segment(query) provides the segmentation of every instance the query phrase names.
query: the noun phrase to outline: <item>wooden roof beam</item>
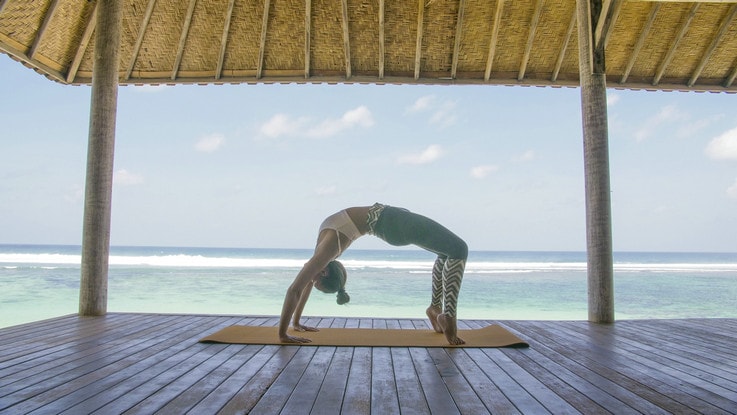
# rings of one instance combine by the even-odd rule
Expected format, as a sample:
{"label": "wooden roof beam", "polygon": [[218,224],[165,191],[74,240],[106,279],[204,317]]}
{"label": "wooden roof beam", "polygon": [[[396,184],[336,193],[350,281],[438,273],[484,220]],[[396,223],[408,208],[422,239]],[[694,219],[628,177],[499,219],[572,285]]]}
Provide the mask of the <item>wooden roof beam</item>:
{"label": "wooden roof beam", "polygon": [[132,55],[125,73],[124,79],[126,80],[130,79],[131,74],[135,65],[144,37],[146,33],[147,29],[156,1],[157,0],[149,0],[149,2],[140,26],[138,36],[132,52]]}
{"label": "wooden roof beam", "polygon": [[97,17],[96,19],[98,2],[93,2],[93,8],[79,44],[66,76],[66,83],[72,83],[75,77],[90,40],[94,32],[96,25]]}
{"label": "wooden roof beam", "polygon": [[609,35],[617,20],[625,0],[607,0],[602,3],[602,8],[599,19],[598,18],[595,34],[595,48],[606,48],[609,39]]}
{"label": "wooden roof beam", "polygon": [[699,3],[694,3],[687,17],[681,25],[681,29],[675,38],[671,43],[671,46],[664,59],[657,71],[653,80],[652,85],[657,86],[667,67],[670,63],[680,42],[685,35],[693,18],[694,18],[699,7]]}
{"label": "wooden roof beam", "polygon": [[552,75],[551,80],[552,82],[556,82],[569,44],[576,24],[577,18],[577,11],[575,6],[570,20],[565,38],[558,55],[555,68]]}
{"label": "wooden roof beam", "polygon": [[417,25],[416,48],[415,57],[414,78],[415,80],[419,79],[421,62],[422,43],[424,12],[425,5],[424,4],[424,0],[418,0],[419,7],[418,8],[418,21]]}
{"label": "wooden roof beam", "polygon": [[380,80],[384,78],[385,56],[385,0],[379,0],[379,72],[378,76]]}
{"label": "wooden roof beam", "polygon": [[192,18],[197,0],[190,0],[190,1],[180,37],[179,43],[178,44],[177,53],[173,67],[171,77],[172,80],[176,80],[177,76],[181,62],[186,42],[188,35],[189,29],[191,25]]}
{"label": "wooden roof beam", "polygon": [[533,46],[535,34],[539,21],[542,10],[542,6],[543,0],[537,0],[537,1],[530,26],[527,42],[521,65],[519,71],[517,79],[519,81],[523,80],[524,78],[531,51]]}
{"label": "wooden roof beam", "polygon": [[270,4],[270,0],[264,0],[264,4],[262,20],[262,24],[260,40],[259,51],[259,56],[258,58],[256,78],[259,79],[262,77],[263,73],[264,59],[266,38],[267,34],[268,23]]}
{"label": "wooden roof beam", "polygon": [[347,0],[341,0],[342,18],[343,37],[346,73],[346,79],[350,79],[352,74],[351,64],[350,41],[349,32],[348,11]]}
{"label": "wooden roof beam", "polygon": [[457,69],[460,50],[460,43],[463,30],[462,26],[463,22],[465,7],[465,0],[460,0],[456,24],[456,32],[454,42],[454,47],[452,59],[451,72],[451,78],[454,79],[456,78]]}
{"label": "wooden roof beam", "polygon": [[224,63],[224,58],[227,46],[228,40],[229,29],[232,17],[234,5],[235,0],[229,0],[228,8],[225,17],[223,32],[221,38],[221,46],[215,75],[215,79],[221,79],[222,71]]}
{"label": "wooden roof beam", "polygon": [[732,71],[723,84],[724,88],[730,88],[737,77],[737,66],[735,66]]}
{"label": "wooden roof beam", "polygon": [[41,41],[45,33],[48,26],[54,15],[58,5],[58,0],[52,0],[52,1],[46,13],[45,14],[44,19],[36,34],[36,35],[29,51],[27,54],[29,60],[33,60],[34,56]]}
{"label": "wooden roof beam", "polygon": [[699,63],[687,84],[690,88],[694,85],[717,46],[719,42],[723,37],[732,21],[737,13],[737,5],[732,5],[728,13],[723,20],[721,26]]}
{"label": "wooden roof beam", "polygon": [[660,8],[660,3],[655,3],[651,8],[648,18],[643,28],[631,54],[629,60],[622,77],[619,82],[621,84],[625,83],[633,67],[637,57],[642,48],[655,20],[655,19]]}
{"label": "wooden roof beam", "polygon": [[504,4],[504,0],[497,0],[496,8],[494,18],[492,32],[486,66],[484,79],[487,83],[490,79],[490,76],[495,55],[501,18],[503,10]]}
{"label": "wooden roof beam", "polygon": [[304,76],[306,80],[310,77],[311,57],[311,0],[306,0],[305,3],[305,61]]}

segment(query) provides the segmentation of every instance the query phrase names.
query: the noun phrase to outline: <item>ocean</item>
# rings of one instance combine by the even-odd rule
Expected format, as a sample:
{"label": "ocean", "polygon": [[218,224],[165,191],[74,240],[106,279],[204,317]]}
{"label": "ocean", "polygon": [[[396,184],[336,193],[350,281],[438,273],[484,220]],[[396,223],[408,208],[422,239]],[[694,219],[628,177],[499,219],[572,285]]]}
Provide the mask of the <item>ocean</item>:
{"label": "ocean", "polygon": [[[108,292],[108,312],[262,315],[279,315],[285,291],[312,251],[303,249],[181,248],[173,247],[111,247]],[[587,287],[586,256],[585,252],[476,252],[470,252],[459,300],[457,316],[461,319],[521,320],[587,320]],[[668,253],[616,252],[615,257],[615,319],[680,318],[737,318],[737,253]],[[430,273],[435,256],[422,250],[395,249],[391,250],[349,250],[340,258],[348,270],[347,292],[352,296],[350,304],[338,306],[334,296],[315,291],[305,309],[304,316],[380,317],[385,318],[423,318],[430,298]],[[0,328],[75,313],[78,309],[81,251],[80,246],[38,245],[0,245]]]}

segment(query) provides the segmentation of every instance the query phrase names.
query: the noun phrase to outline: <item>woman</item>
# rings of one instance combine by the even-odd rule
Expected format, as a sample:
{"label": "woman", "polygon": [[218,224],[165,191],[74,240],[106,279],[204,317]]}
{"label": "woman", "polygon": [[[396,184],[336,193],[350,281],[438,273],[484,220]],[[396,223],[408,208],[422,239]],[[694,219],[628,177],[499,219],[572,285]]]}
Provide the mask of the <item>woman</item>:
{"label": "woman", "polygon": [[404,209],[376,203],[372,206],[346,208],[330,216],[321,224],[314,254],[303,267],[287,291],[284,302],[279,327],[280,341],[287,343],[307,343],[309,339],[287,335],[290,318],[296,331],[317,331],[318,329],[300,324],[301,315],[313,286],[327,293],[338,293],[338,304],[349,302],[350,297],[345,291],[346,272],[344,267],[336,260],[354,240],[366,234],[373,234],[392,245],[399,246],[412,244],[437,254],[432,273],[432,296],[431,303],[426,312],[434,330],[439,333],[444,333],[449,343],[454,345],[463,344],[463,340],[457,337],[456,306],[468,252],[467,245],[463,240],[435,221]]}

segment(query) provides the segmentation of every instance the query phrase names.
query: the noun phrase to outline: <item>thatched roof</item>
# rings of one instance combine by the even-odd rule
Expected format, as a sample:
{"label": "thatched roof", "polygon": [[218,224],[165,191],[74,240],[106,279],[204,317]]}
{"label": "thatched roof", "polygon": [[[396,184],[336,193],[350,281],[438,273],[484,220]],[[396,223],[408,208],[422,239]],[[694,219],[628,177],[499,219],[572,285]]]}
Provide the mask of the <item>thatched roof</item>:
{"label": "thatched roof", "polygon": [[[120,81],[125,84],[309,82],[439,84],[578,85],[578,50],[574,0],[124,0],[120,62]],[[596,30],[596,41],[605,42],[607,83],[611,87],[659,89],[734,91],[737,72],[737,5],[732,1],[692,2],[604,0],[604,16]],[[73,84],[91,83],[96,1],[72,0],[0,0],[0,50],[56,81]]]}

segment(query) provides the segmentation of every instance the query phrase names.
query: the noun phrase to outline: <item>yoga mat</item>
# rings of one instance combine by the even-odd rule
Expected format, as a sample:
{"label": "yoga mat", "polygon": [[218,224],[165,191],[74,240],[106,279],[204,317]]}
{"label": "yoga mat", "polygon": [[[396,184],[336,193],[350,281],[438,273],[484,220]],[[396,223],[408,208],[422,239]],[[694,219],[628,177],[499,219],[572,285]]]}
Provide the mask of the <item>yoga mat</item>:
{"label": "yoga mat", "polygon": [[[467,342],[459,346],[450,345],[443,334],[437,333],[431,330],[397,329],[324,328],[317,332],[303,332],[295,333],[290,330],[290,334],[311,339],[310,343],[299,344],[289,343],[291,345],[320,346],[358,346],[381,347],[470,347],[474,348],[489,347],[528,347],[529,345],[518,337],[502,327],[497,325],[491,325],[483,328],[467,330],[459,330],[458,336]],[[249,326],[240,326],[236,325],[227,327],[199,340],[199,342],[271,345],[288,344],[280,342],[277,333],[277,327]]]}

